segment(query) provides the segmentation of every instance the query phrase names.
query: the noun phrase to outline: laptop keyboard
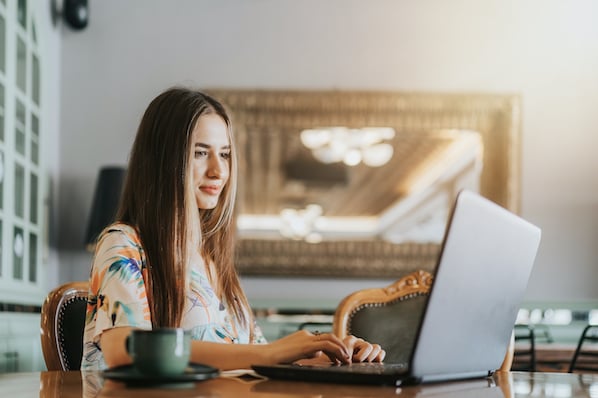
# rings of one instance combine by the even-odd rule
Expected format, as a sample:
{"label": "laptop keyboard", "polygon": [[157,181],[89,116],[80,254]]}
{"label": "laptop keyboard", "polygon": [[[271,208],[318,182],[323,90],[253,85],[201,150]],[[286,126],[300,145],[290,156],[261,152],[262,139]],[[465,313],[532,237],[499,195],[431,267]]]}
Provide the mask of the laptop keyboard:
{"label": "laptop keyboard", "polygon": [[316,368],[324,371],[339,372],[339,371],[348,373],[371,374],[395,374],[406,371],[408,365],[401,363],[395,363],[391,364],[387,363],[371,362],[358,362],[344,365],[322,364],[314,364],[304,365],[296,364],[292,366],[304,368]]}

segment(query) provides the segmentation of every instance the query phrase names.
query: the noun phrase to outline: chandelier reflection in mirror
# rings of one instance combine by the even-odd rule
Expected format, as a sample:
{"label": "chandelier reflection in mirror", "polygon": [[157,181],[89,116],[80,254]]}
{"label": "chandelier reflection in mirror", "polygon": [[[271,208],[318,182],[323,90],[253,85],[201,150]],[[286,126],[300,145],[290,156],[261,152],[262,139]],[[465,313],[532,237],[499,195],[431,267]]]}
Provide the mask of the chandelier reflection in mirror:
{"label": "chandelier reflection in mirror", "polygon": [[338,127],[315,128],[303,130],[299,136],[304,146],[310,149],[314,157],[321,162],[325,164],[342,162],[348,166],[355,166],[361,163],[371,167],[379,167],[387,163],[393,157],[393,146],[385,141],[391,140],[395,135],[394,129],[387,127],[368,127],[357,129]]}
{"label": "chandelier reflection in mirror", "polygon": [[323,211],[322,207],[316,204],[309,204],[303,209],[296,209],[286,208],[281,211],[280,215],[281,223],[280,232],[282,236],[296,240],[304,240],[310,243],[318,243],[322,241],[322,237],[320,233],[314,231],[316,222],[322,214]]}

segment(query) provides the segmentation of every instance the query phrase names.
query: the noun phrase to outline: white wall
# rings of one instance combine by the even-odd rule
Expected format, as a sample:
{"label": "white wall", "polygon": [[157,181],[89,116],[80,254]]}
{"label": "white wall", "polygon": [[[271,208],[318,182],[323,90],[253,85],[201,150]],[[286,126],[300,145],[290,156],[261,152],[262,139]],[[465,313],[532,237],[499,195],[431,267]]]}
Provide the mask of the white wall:
{"label": "white wall", "polygon": [[[82,242],[98,168],[107,164],[125,164],[141,113],[155,94],[176,83],[201,87],[260,88],[357,89],[415,91],[521,93],[523,101],[522,215],[544,228],[543,241],[526,298],[570,300],[598,298],[598,187],[594,173],[598,168],[598,111],[598,25],[594,20],[598,12],[598,2],[591,0],[455,0],[447,1],[425,0],[299,0],[176,0],[90,0],[90,24],[84,32],[64,32],[62,46],[60,204],[60,280],[87,279],[91,259]],[[338,299],[351,290],[385,281],[337,281],[246,278],[244,283],[250,297],[301,297]]]}

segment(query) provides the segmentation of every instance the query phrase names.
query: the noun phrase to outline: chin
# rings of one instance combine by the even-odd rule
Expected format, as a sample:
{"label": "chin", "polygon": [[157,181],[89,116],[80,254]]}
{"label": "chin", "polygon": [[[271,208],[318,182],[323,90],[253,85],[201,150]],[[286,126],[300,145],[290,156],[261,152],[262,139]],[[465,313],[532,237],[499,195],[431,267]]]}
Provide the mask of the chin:
{"label": "chin", "polygon": [[200,209],[209,210],[213,209],[217,206],[218,202],[218,200],[216,199],[214,200],[197,200],[197,207]]}

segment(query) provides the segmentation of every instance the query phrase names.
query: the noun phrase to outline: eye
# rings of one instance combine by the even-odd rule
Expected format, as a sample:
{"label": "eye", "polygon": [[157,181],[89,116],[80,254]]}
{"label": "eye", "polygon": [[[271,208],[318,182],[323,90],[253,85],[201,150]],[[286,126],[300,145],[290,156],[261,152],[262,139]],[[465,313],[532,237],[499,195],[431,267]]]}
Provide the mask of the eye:
{"label": "eye", "polygon": [[227,160],[230,159],[231,155],[231,153],[229,152],[224,152],[219,155],[222,157],[222,158]]}
{"label": "eye", "polygon": [[208,152],[204,150],[196,150],[194,154],[195,158],[206,157],[208,154]]}

